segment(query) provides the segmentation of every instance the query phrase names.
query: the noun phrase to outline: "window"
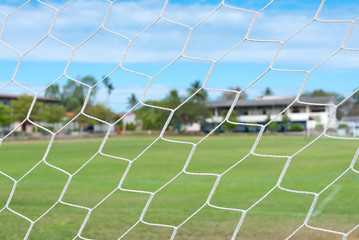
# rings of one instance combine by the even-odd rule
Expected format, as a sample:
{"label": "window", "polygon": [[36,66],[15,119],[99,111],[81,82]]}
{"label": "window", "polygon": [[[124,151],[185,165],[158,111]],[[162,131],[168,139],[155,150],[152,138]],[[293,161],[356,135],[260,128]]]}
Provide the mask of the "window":
{"label": "window", "polygon": [[311,106],[311,112],[325,112],[325,106]]}
{"label": "window", "polygon": [[294,106],[292,110],[292,113],[300,113],[300,108],[298,106]]}
{"label": "window", "polygon": [[239,112],[238,110],[238,115],[248,115],[248,111],[246,111],[240,110]]}

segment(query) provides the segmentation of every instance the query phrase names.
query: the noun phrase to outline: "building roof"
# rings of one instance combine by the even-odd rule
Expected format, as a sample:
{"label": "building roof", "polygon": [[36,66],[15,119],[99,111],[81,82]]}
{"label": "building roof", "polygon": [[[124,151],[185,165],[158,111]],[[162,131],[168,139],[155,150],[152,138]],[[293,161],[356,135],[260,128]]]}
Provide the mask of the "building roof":
{"label": "building roof", "polygon": [[[16,95],[4,94],[0,94],[0,100],[3,99],[16,100],[21,95]],[[56,98],[44,97],[37,97],[37,100],[41,101],[52,102],[60,102],[60,100]]]}
{"label": "building roof", "polygon": [[[257,98],[253,100],[238,100],[236,104],[237,107],[241,107],[262,106],[280,106],[287,105],[291,104],[294,100],[296,96],[267,96],[265,97]],[[301,96],[300,101],[308,103],[324,104],[328,104],[335,103],[337,102],[334,96],[322,96],[320,97],[302,97]],[[207,102],[207,106],[212,107],[230,107],[234,101],[230,101],[226,100],[227,101],[221,101]],[[295,103],[295,105],[300,105],[300,103]]]}

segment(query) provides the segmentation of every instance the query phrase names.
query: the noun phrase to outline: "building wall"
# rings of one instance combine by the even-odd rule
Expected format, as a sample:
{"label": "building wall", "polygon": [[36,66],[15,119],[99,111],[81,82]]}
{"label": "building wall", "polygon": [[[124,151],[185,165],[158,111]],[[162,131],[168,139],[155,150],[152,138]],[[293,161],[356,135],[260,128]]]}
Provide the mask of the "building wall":
{"label": "building wall", "polygon": [[201,130],[201,124],[199,123],[193,123],[185,125],[184,125],[181,130],[188,132],[200,132]]}
{"label": "building wall", "polygon": [[[305,106],[295,106],[289,109],[285,112],[292,122],[305,122],[308,129],[315,129],[316,125],[320,124],[324,125],[328,123],[329,119],[329,106],[321,106],[307,105]],[[283,117],[279,116],[278,118],[274,119],[277,115],[281,113],[285,106],[281,107],[270,106],[268,107],[250,107],[238,108],[234,110],[240,115],[236,116],[237,121],[247,123],[265,123],[269,115],[271,119],[275,122],[281,122]],[[223,118],[220,114],[224,108],[217,107],[211,110],[215,114],[210,118],[206,120],[210,123],[217,123],[222,122]],[[329,127],[331,129],[335,129],[337,126],[337,119],[335,118],[330,120]]]}

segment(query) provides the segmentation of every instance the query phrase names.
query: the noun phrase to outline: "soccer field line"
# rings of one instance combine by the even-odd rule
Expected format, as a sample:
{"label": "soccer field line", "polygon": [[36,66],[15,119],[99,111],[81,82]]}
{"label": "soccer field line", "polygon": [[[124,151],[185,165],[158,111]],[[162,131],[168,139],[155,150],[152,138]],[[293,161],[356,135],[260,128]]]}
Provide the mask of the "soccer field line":
{"label": "soccer field line", "polygon": [[330,193],[315,209],[312,215],[312,216],[316,216],[320,215],[328,204],[339,192],[342,188],[341,184],[336,186],[334,186],[332,191]]}
{"label": "soccer field line", "polygon": [[[221,182],[228,183],[243,183],[266,182],[277,182],[278,178],[260,178],[256,179],[221,179]],[[327,178],[331,178],[338,177],[340,174],[325,174],[327,175],[322,175],[299,177],[288,177],[283,179],[283,182],[288,181],[297,181],[313,179]],[[85,179],[81,180],[71,179],[71,183],[77,184],[88,183],[118,183],[121,179]],[[124,181],[127,183],[167,183],[169,179],[129,179]],[[40,180],[42,181],[28,180],[22,180],[21,183],[26,184],[64,184],[68,181],[63,180],[61,181],[46,181]],[[197,180],[189,179],[178,179],[177,182],[198,183],[203,183],[214,182],[213,178],[208,178],[204,179],[195,179]],[[0,181],[0,184],[13,184],[13,181]],[[353,176],[359,182],[359,177],[353,173],[348,176]]]}

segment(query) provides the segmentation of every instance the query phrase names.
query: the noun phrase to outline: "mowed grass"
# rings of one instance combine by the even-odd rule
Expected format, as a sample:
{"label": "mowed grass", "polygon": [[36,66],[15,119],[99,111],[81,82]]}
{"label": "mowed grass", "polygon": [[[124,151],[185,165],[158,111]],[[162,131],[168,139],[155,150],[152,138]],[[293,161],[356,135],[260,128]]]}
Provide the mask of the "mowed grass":
{"label": "mowed grass", "polygon": [[[151,194],[116,190],[122,178],[121,188],[156,193],[143,217],[144,222],[180,226],[175,239],[231,239],[243,212],[214,208],[206,205],[185,223],[183,222],[204,205],[216,181],[216,176],[182,174],[177,176],[182,170],[192,150],[192,145],[159,140],[143,153],[146,148],[155,140],[156,136],[122,136],[109,138],[104,147],[103,153],[118,157],[118,159],[96,154],[103,139],[63,140],[55,141],[46,159],[48,163],[73,175],[68,188],[64,189],[69,179],[68,175],[42,162],[23,178],[26,173],[42,160],[48,146],[48,141],[13,142],[5,140],[0,147],[0,171],[10,176],[18,182],[8,208],[4,208],[15,183],[5,175],[0,175],[0,227],[0,239],[23,239],[30,226],[30,221],[36,221],[27,239],[74,239],[85,218],[90,217],[80,236],[90,239],[117,239],[133,227],[122,239],[170,239],[173,232],[172,228],[138,222]],[[210,203],[218,207],[249,210],[239,231],[236,239],[284,239],[303,224],[314,198],[311,194],[296,193],[275,189],[259,202],[262,197],[275,187],[289,156],[294,155],[284,176],[281,186],[287,189],[317,193],[321,192],[349,167],[359,146],[358,141],[327,139],[320,139],[298,153],[314,139],[291,136],[263,136],[255,149],[255,153],[282,157],[269,157],[249,155],[257,136],[245,135],[226,136],[219,135],[209,137],[198,145],[187,168],[188,173],[201,173],[224,174],[215,190]],[[344,176],[321,194],[309,222],[311,226],[343,232],[348,232],[359,224],[359,174],[349,170]],[[340,235],[303,227],[291,239],[343,239]],[[172,140],[197,143],[202,137],[166,136]],[[359,228],[348,236],[350,240],[359,239]],[[123,177],[130,162],[121,159],[134,160],[125,178]],[[62,202],[84,207],[78,208],[60,203],[59,199],[63,193]],[[24,216],[29,220],[15,214],[12,210]],[[359,163],[353,167],[359,171]],[[88,209],[93,209],[92,213],[88,216]]]}

